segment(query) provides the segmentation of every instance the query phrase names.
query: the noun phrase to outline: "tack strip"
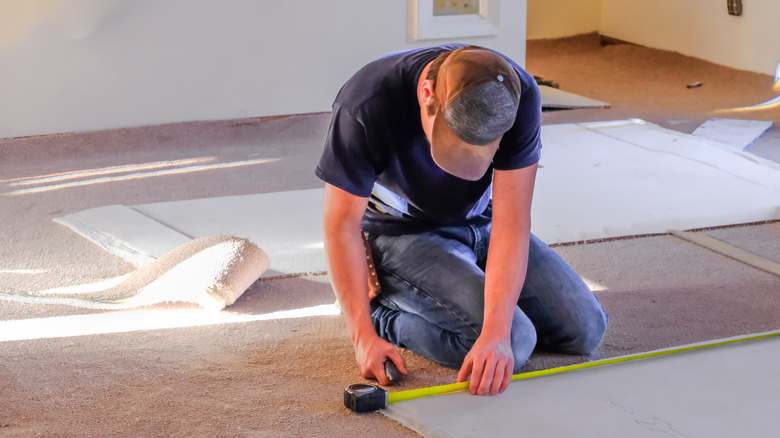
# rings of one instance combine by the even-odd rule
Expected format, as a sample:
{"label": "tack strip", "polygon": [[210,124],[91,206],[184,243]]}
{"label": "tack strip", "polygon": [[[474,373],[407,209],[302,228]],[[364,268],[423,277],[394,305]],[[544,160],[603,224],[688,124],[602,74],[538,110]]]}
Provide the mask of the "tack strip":
{"label": "tack strip", "polygon": [[671,234],[679,238],[695,244],[728,257],[777,276],[780,276],[780,264],[733,246],[711,237],[703,233],[697,233],[685,231],[670,230]]}
{"label": "tack strip", "polygon": [[[545,376],[627,362],[680,353],[748,341],[752,341],[780,336],[780,330],[735,337],[677,347],[618,357],[536,371],[516,374],[512,376],[512,381],[523,380]],[[388,394],[388,404],[431,396],[444,394],[469,389],[469,381],[444,385],[422,388],[393,392]]]}

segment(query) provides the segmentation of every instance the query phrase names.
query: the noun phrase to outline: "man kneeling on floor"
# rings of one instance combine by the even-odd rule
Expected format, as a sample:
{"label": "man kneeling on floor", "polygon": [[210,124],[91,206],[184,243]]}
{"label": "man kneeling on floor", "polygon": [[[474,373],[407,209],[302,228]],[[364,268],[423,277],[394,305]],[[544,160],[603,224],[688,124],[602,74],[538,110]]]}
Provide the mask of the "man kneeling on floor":
{"label": "man kneeling on floor", "polygon": [[[324,241],[332,285],[342,307],[362,375],[388,385],[383,364],[389,358],[404,375],[408,370],[394,345],[411,350],[444,366],[459,370],[458,381],[470,380],[470,393],[482,395],[502,393],[535,348],[566,354],[588,354],[601,342],[609,319],[603,307],[577,274],[553,250],[530,233],[530,208],[540,150],[541,111],[540,94],[532,76],[510,59],[494,51],[474,46],[444,45],[391,54],[364,66],[344,85],[335,99],[330,129],[316,175],[326,182],[324,205]],[[377,280],[382,293],[371,293]]]}

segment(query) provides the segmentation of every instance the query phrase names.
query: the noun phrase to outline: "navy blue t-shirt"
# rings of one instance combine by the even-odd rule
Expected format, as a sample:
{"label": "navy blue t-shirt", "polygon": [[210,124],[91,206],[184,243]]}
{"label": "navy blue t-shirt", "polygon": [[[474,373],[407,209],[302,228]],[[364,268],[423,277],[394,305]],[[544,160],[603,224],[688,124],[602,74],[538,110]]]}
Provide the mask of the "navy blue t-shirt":
{"label": "navy blue t-shirt", "polygon": [[396,53],[381,58],[360,69],[342,88],[335,99],[331,123],[323,152],[315,174],[324,181],[356,196],[371,198],[362,222],[362,229],[374,234],[401,234],[420,231],[438,226],[486,222],[491,218],[490,199],[493,169],[510,170],[527,167],[539,161],[541,148],[540,134],[541,106],[539,91],[533,77],[511,60],[507,58],[517,71],[522,85],[520,104],[515,123],[503,137],[492,164],[484,176],[479,181],[468,181],[450,175],[435,164],[430,152],[430,145],[423,131],[417,93],[418,80],[423,69],[442,52],[459,48],[463,44],[451,44]]}

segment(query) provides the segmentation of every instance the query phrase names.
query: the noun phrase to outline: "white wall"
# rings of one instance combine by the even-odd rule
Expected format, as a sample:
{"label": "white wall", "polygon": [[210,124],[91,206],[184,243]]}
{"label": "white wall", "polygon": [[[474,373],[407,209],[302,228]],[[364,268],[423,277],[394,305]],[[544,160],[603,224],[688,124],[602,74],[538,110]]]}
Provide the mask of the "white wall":
{"label": "white wall", "polygon": [[[0,138],[201,120],[213,120],[329,111],[333,98],[344,81],[362,65],[386,53],[439,43],[444,40],[407,42],[407,2],[400,0],[381,2],[361,0],[321,1],[309,0],[1,0],[0,11]],[[503,27],[498,36],[464,38],[446,40],[484,45],[502,52],[525,64],[526,0],[503,0],[502,5]]]}
{"label": "white wall", "polygon": [[744,0],[743,16],[728,16],[725,0],[603,0],[601,34],[655,48],[674,51],[735,68],[773,75],[780,60],[780,0]]}
{"label": "white wall", "polygon": [[557,38],[599,31],[601,23],[601,6],[602,0],[528,0],[528,9],[527,39],[538,39]]}
{"label": "white wall", "polygon": [[654,48],[673,51],[723,65],[745,70],[774,75],[780,58],[780,0],[744,0],[743,16],[736,17],[727,15],[726,0],[528,0],[528,39],[556,38],[596,31],[603,35]]}

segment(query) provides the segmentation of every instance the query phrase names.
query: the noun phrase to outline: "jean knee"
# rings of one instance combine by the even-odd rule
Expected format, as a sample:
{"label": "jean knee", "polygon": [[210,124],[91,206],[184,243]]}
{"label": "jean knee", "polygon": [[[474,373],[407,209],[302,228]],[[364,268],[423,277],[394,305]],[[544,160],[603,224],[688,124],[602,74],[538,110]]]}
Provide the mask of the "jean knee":
{"label": "jean knee", "polygon": [[579,324],[571,333],[565,349],[567,354],[582,355],[587,355],[594,351],[602,341],[605,334],[608,321],[609,318],[604,309],[600,307],[592,312],[590,316],[581,319]]}
{"label": "jean knee", "polygon": [[[510,334],[510,344],[512,348],[514,363],[513,371],[516,372],[526,363],[536,346],[537,342],[537,336],[535,328],[529,318],[516,306]],[[460,347],[450,352],[458,358],[449,364],[439,363],[445,366],[456,369],[462,365],[467,355],[477,340],[468,334],[457,335],[458,343],[452,343]]]}
{"label": "jean knee", "polygon": [[448,352],[442,352],[436,357],[428,357],[432,360],[440,365],[452,369],[457,370],[461,368],[467,355],[470,351],[476,341],[472,336],[462,334],[452,333],[451,332]]}
{"label": "jean knee", "polygon": [[[524,313],[518,308],[516,308],[512,323],[510,338],[510,343],[512,348],[514,363],[513,371],[516,372],[526,363],[536,346],[537,340],[537,336],[536,331],[532,323]],[[452,342],[450,344],[450,351],[445,355],[440,356],[439,360],[434,359],[434,361],[446,367],[454,369],[459,369],[476,341],[471,333],[452,333]],[[441,360],[446,356],[448,360]]]}
{"label": "jean knee", "polygon": [[511,342],[514,359],[514,372],[518,372],[527,361],[537,344],[537,335],[536,330],[531,321],[519,308],[516,308],[512,323],[511,336]]}

